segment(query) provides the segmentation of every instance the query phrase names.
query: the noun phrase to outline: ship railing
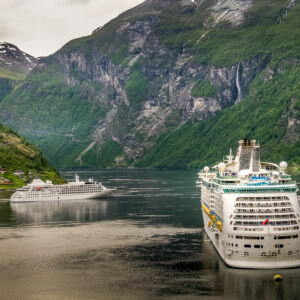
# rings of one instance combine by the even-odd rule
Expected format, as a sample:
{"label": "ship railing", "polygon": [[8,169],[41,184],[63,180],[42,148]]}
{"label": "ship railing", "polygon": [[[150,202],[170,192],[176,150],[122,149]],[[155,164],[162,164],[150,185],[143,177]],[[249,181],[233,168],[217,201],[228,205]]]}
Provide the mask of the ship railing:
{"label": "ship railing", "polygon": [[[259,203],[253,203],[249,202],[251,203],[239,203],[235,204],[235,207],[246,208],[265,208],[282,207],[292,207],[291,203],[279,203],[281,204],[274,203],[270,203],[270,205],[266,205],[266,203],[259,205]],[[278,205],[275,205],[276,204]]]}
{"label": "ship railing", "polygon": [[265,186],[260,188],[259,189],[248,186],[249,187],[233,188],[224,188],[223,186],[223,192],[226,193],[279,193],[292,192],[296,192],[296,187],[277,187],[279,188],[269,187]]}
{"label": "ship railing", "polygon": [[292,178],[292,176],[290,175],[285,175],[281,174],[280,177],[280,178],[287,179]]}
{"label": "ship railing", "polygon": [[[258,187],[258,185],[253,185],[245,183],[241,184],[240,182],[228,182],[223,180],[217,179],[219,178],[210,179],[212,180],[210,181],[213,182],[219,185],[224,186],[229,186],[246,187]],[[259,187],[264,186],[271,186],[272,184],[268,182],[268,183],[261,185],[259,185]],[[280,183],[278,183],[278,185],[283,185]]]}
{"label": "ship railing", "polygon": [[287,208],[289,209],[274,210],[276,209],[264,210],[266,209],[261,210],[255,209],[248,210],[242,209],[238,209],[234,210],[234,213],[251,214],[255,214],[255,213],[259,214],[266,213],[264,214],[277,213],[283,213],[294,212],[293,208],[291,207]]}
{"label": "ship railing", "polygon": [[[249,182],[250,183],[246,183],[238,185],[238,186],[239,187],[254,188],[254,189],[258,187],[261,189],[262,188],[270,186],[274,187],[275,186],[280,186],[278,187],[286,186],[288,187],[296,185],[296,181],[290,181],[286,183],[274,182],[265,182],[264,184],[258,185],[253,185]],[[232,183],[220,182],[219,180],[213,179],[212,181],[216,182],[222,185],[229,186],[235,186],[237,185],[236,183]]]}
{"label": "ship railing", "polygon": [[219,179],[227,179],[234,180],[238,180],[240,179],[236,176],[218,176]]}
{"label": "ship railing", "polygon": [[258,202],[262,202],[279,203],[283,203],[281,202],[286,201],[289,199],[286,197],[239,197],[235,200],[238,202],[243,203],[249,202],[251,203]]}

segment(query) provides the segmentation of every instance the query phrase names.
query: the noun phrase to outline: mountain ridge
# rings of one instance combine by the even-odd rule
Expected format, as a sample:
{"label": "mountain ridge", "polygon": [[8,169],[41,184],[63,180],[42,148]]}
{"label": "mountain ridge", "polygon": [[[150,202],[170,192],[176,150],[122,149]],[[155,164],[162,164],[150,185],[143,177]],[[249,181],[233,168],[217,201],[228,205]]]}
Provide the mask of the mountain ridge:
{"label": "mountain ridge", "polygon": [[[144,165],[143,159],[156,147],[160,148],[158,136],[170,134],[188,123],[207,122],[219,112],[246,100],[268,81],[276,80],[276,73],[280,74],[280,67],[287,71],[284,76],[292,76],[294,80],[287,80],[291,85],[286,89],[293,89],[294,95],[284,90],[283,94],[298,103],[298,87],[292,86],[299,76],[298,71],[290,72],[290,68],[282,64],[285,60],[291,64],[298,59],[300,47],[299,18],[299,6],[296,2],[280,0],[250,1],[230,0],[218,1],[159,1],[151,0],[143,3],[119,16],[89,36],[71,41],[54,54],[39,61],[36,67],[19,87],[0,104],[0,120],[9,125],[40,147],[50,161],[59,167],[80,166],[118,167],[134,165],[153,166],[155,162]],[[289,126],[284,117],[285,129],[279,132],[276,143],[296,145],[294,141],[284,139]],[[284,106],[280,106],[282,113],[290,106],[286,101]],[[246,122],[250,128],[249,132],[256,135],[256,129]],[[298,128],[298,113],[293,124]],[[273,125],[277,124],[271,112]],[[267,113],[273,107],[265,107]],[[298,152],[295,145],[294,154]]]}

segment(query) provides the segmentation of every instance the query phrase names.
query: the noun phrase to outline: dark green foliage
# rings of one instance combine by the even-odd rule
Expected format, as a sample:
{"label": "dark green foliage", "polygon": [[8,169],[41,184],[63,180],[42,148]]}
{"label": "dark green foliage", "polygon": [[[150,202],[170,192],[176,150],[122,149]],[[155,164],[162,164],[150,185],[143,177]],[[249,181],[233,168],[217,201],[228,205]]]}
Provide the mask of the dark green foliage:
{"label": "dark green foliage", "polygon": [[33,177],[38,177],[44,180],[48,179],[52,180],[56,183],[60,183],[64,182],[56,170],[49,165],[41,153],[37,148],[20,137],[9,128],[3,127],[0,123],[0,166],[5,167],[9,171],[3,176],[15,183],[16,186],[22,186],[25,181],[13,175],[14,170],[24,170],[26,178],[28,178],[28,173],[31,172]]}
{"label": "dark green foliage", "polygon": [[236,149],[238,145],[238,140],[247,137],[259,140],[262,151],[262,159],[279,163],[282,159],[300,166],[300,141],[299,136],[300,128],[298,124],[290,140],[287,139],[287,132],[288,114],[295,118],[299,112],[300,94],[300,66],[287,66],[281,65],[278,72],[271,81],[264,83],[261,78],[264,74],[257,77],[251,86],[249,96],[240,103],[220,112],[210,120],[197,122],[195,125],[190,122],[174,132],[162,134],[156,141],[157,145],[146,157],[140,160],[136,165],[141,167],[180,168],[198,167],[212,164],[219,161],[229,152],[229,148]]}
{"label": "dark green foliage", "polygon": [[202,24],[207,23],[209,19],[203,6],[199,7],[193,16],[183,16],[178,8],[173,11],[169,10],[164,12],[157,29],[157,33],[168,47],[174,51],[179,52],[184,48],[189,48],[192,52],[196,61],[200,63],[209,63],[213,65],[231,65],[243,60],[248,59],[258,54],[268,55],[272,53],[274,63],[278,62],[282,59],[292,57],[299,57],[300,49],[300,6],[296,5],[288,16],[281,19],[280,14],[282,10],[287,4],[287,0],[269,0],[263,1],[255,0],[254,4],[246,16],[247,17],[245,25],[234,28],[225,23],[218,24],[218,26],[213,28],[209,26],[205,28]]}
{"label": "dark green foliage", "polygon": [[210,97],[214,96],[217,92],[217,88],[213,86],[212,86],[210,82],[206,80],[197,80],[192,90],[192,93],[191,93],[193,97]]}
{"label": "dark green foliage", "polygon": [[[17,89],[10,94],[2,104],[1,110],[6,114],[10,114],[12,127],[16,130],[20,130],[17,125],[22,126],[22,134],[31,141],[39,146],[50,162],[63,167],[67,166],[75,160],[81,151],[85,150],[87,133],[90,132],[100,118],[104,116],[105,107],[95,104],[89,100],[89,95],[91,96],[100,90],[101,86],[95,82],[81,87],[77,86],[74,87],[65,85],[56,73],[50,68],[44,72],[32,72],[23,84],[23,88]],[[21,125],[17,120],[24,117],[23,111],[26,111],[26,117]],[[39,126],[38,134],[31,134],[36,131],[36,126]],[[5,114],[0,116],[5,120]],[[52,68],[57,68],[54,64]]]}
{"label": "dark green foliage", "polygon": [[141,72],[137,71],[133,71],[133,72],[129,77],[125,87],[127,96],[129,99],[133,107],[139,109],[141,106],[143,100],[145,100],[148,93],[148,84],[145,78]]}
{"label": "dark green foliage", "polygon": [[122,154],[122,150],[123,150],[122,146],[118,143],[113,141],[106,141],[106,142],[102,144],[101,148],[99,148],[95,146],[91,149],[82,157],[82,161],[84,165],[84,166],[89,167],[110,167],[114,166],[115,161],[115,157]]}
{"label": "dark green foliage", "polygon": [[0,78],[0,101],[6,96],[13,90],[13,85],[12,80],[11,80],[7,78]]}
{"label": "dark green foliage", "polygon": [[26,76],[25,74],[16,72],[11,70],[5,69],[7,68],[0,67],[0,78],[6,78],[10,79],[14,81],[19,81],[23,80]]}

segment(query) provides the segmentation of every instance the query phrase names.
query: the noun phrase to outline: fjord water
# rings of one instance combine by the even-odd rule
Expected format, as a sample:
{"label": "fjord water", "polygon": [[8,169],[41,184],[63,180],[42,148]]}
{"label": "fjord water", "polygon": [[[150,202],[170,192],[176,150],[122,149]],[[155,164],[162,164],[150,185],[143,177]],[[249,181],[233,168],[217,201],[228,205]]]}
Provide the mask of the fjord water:
{"label": "fjord water", "polygon": [[[246,270],[227,268],[220,259],[202,230],[203,226],[198,191],[195,186],[197,171],[119,170],[98,170],[96,171],[79,171],[78,174],[84,179],[91,177],[102,182],[107,187],[117,187],[116,191],[109,199],[93,200],[57,201],[9,204],[9,192],[1,192],[0,200],[0,299],[157,299],[161,298],[190,299],[198,298],[211,299],[299,299],[300,291],[300,269],[280,270]],[[283,276],[282,284],[275,284],[271,279],[277,272]],[[68,180],[74,177],[75,171],[62,171],[62,175]]]}

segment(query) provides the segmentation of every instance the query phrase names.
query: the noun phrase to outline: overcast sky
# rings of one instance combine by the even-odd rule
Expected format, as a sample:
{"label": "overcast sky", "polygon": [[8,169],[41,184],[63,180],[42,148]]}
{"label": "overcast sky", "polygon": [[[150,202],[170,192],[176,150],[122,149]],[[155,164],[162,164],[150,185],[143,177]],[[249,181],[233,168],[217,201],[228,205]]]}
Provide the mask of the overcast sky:
{"label": "overcast sky", "polygon": [[34,56],[43,56],[51,54],[60,48],[66,43],[72,39],[90,34],[93,30],[109,21],[124,11],[133,7],[138,4],[143,2],[143,0],[0,0],[0,41],[13,43],[22,50]]}

